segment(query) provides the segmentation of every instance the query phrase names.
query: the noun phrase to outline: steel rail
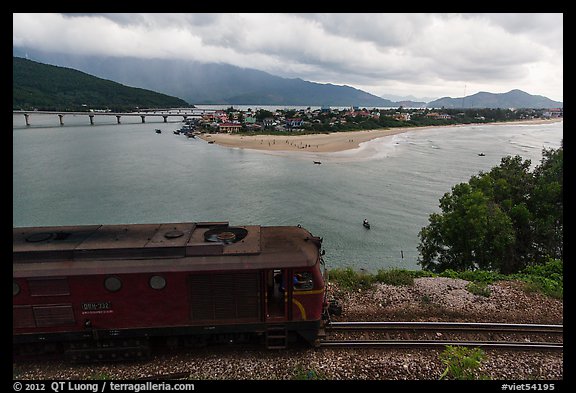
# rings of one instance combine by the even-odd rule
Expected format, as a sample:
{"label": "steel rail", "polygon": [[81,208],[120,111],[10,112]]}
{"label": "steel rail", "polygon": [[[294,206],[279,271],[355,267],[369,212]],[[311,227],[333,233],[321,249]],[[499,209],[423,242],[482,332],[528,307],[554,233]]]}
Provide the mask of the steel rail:
{"label": "steel rail", "polygon": [[358,322],[330,322],[325,325],[326,331],[363,330],[422,330],[435,331],[439,330],[446,331],[507,332],[530,333],[548,333],[563,334],[563,325],[531,324],[486,323],[468,322],[400,322],[396,321],[376,322],[377,321],[363,322]]}
{"label": "steel rail", "polygon": [[489,348],[528,350],[563,350],[563,343],[523,342],[509,342],[487,341],[453,341],[431,340],[321,340],[318,344],[319,347],[350,348],[356,348],[360,347],[369,348],[391,348],[398,347],[402,348],[409,347],[444,347],[449,345],[454,346],[465,346]]}

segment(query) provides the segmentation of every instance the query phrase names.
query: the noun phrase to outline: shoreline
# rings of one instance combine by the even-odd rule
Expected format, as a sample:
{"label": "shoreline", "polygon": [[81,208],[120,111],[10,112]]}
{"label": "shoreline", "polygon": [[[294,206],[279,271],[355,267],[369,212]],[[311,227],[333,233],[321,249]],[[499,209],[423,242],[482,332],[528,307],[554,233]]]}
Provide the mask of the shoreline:
{"label": "shoreline", "polygon": [[518,120],[507,122],[500,122],[465,124],[460,124],[437,126],[407,127],[339,132],[301,135],[259,135],[249,136],[225,133],[203,134],[198,137],[205,141],[214,143],[224,147],[269,151],[290,152],[298,151],[302,152],[323,153],[338,152],[358,148],[361,143],[375,139],[407,132],[441,128],[468,126],[472,125],[517,124],[544,124],[562,121],[564,118],[545,119]]}

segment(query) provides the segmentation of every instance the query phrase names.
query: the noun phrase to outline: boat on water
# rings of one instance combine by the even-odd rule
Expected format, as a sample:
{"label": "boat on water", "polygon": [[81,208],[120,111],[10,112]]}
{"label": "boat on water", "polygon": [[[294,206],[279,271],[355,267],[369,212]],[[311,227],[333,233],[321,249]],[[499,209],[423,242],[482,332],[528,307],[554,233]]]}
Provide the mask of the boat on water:
{"label": "boat on water", "polygon": [[185,134],[189,132],[193,132],[195,130],[194,126],[193,126],[189,124],[184,124],[179,130],[180,133]]}
{"label": "boat on water", "polygon": [[368,229],[370,229],[370,224],[367,219],[364,219],[363,224],[364,227]]}
{"label": "boat on water", "polygon": [[485,156],[485,153],[481,152],[477,154],[479,155],[477,156]]}
{"label": "boat on water", "polygon": [[313,161],[315,165],[316,164],[321,164],[321,162],[319,161]]}
{"label": "boat on water", "polygon": [[161,129],[155,129],[155,131],[158,135],[159,134],[162,132]]}

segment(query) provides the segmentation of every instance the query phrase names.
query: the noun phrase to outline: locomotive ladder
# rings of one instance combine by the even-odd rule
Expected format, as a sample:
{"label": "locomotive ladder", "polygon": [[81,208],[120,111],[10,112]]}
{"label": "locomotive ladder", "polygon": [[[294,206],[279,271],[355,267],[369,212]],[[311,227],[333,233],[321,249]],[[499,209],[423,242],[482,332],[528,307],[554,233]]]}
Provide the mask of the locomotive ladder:
{"label": "locomotive ladder", "polygon": [[266,345],[267,349],[283,349],[287,348],[288,342],[288,333],[286,325],[282,324],[273,324],[267,326],[265,334]]}

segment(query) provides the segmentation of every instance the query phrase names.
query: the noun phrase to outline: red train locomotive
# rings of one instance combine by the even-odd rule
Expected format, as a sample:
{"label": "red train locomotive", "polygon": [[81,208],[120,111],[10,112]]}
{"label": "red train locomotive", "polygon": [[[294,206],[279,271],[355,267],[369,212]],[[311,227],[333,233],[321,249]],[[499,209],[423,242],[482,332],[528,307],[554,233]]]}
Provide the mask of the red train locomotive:
{"label": "red train locomotive", "polygon": [[13,228],[13,345],[16,354],[58,351],[74,361],[111,360],[146,356],[154,346],[202,345],[213,342],[230,342],[257,339],[270,348],[282,348],[299,339],[314,345],[322,325],[322,317],[325,306],[325,287],[321,247],[322,240],[299,226],[231,226],[227,223],[188,223],[179,223]]}

